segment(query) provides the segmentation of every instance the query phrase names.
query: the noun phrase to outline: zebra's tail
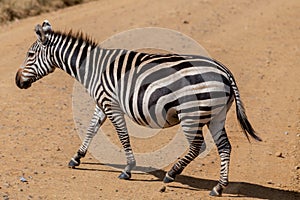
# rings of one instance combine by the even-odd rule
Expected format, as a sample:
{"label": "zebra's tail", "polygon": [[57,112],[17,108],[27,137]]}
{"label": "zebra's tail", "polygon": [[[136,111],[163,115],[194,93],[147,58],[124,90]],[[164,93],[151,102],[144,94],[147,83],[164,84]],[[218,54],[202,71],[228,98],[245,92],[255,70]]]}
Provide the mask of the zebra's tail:
{"label": "zebra's tail", "polygon": [[250,142],[248,134],[253,138],[258,141],[262,141],[262,139],[258,136],[257,136],[255,131],[249,121],[247,117],[243,103],[241,100],[238,88],[232,74],[230,72],[229,74],[231,83],[231,87],[233,91],[236,104],[236,110],[237,118],[241,127],[243,130],[249,142]]}
{"label": "zebra's tail", "polygon": [[241,100],[239,91],[234,78],[233,75],[228,68],[221,63],[215,60],[214,60],[222,69],[227,75],[228,75],[231,86],[231,88],[233,92],[236,104],[236,110],[237,118],[242,129],[249,142],[250,142],[249,138],[248,134],[249,135],[253,138],[258,141],[262,141],[262,139],[258,136],[257,136],[255,131],[249,121],[247,117],[243,103]]}

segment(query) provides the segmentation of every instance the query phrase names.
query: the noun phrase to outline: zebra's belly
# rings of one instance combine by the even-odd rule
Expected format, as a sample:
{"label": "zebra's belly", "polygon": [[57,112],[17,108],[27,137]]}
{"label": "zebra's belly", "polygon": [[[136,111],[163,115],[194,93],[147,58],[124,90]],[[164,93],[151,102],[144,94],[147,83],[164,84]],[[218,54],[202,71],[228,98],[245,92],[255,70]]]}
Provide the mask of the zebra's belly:
{"label": "zebra's belly", "polygon": [[133,109],[124,109],[126,114],[135,122],[140,125],[152,128],[164,128],[171,127],[175,125],[179,124],[183,117],[186,118],[199,119],[199,123],[206,123],[222,109],[226,106],[229,99],[229,91],[220,91],[208,90],[211,91],[206,93],[207,89],[203,90],[191,92],[190,91],[177,93],[173,92],[172,94],[160,96],[161,97],[150,99],[152,98],[138,98],[132,105],[127,107]]}
{"label": "zebra's belly", "polygon": [[160,102],[149,107],[149,103],[144,106],[143,112],[135,112],[133,116],[131,113],[127,113],[129,117],[135,122],[140,125],[145,126],[151,128],[166,128],[174,126],[180,123],[184,119],[190,120],[194,120],[204,124],[208,122],[223,109],[226,108],[229,98],[228,93],[214,98],[202,99],[196,99],[197,95],[190,97],[180,99],[176,98],[168,99],[168,101],[157,101]]}
{"label": "zebra's belly", "polygon": [[131,116],[128,112],[127,114],[130,119],[136,123],[142,126],[143,126],[156,129],[166,128],[174,126],[180,123],[180,121],[178,117],[178,113],[176,109],[172,108],[166,111],[164,110],[161,110],[161,112],[152,113],[150,112],[144,113],[145,115],[143,116],[139,115]]}

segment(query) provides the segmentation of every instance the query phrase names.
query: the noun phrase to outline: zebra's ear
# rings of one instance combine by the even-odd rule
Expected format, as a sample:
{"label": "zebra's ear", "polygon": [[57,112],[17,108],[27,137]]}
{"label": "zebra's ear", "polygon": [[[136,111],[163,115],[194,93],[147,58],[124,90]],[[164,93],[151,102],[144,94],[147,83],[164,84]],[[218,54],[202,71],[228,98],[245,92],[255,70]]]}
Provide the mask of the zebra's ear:
{"label": "zebra's ear", "polygon": [[42,44],[46,44],[47,40],[47,38],[43,29],[41,25],[37,24],[39,25],[36,25],[35,30],[37,36],[38,42],[39,40]]}
{"label": "zebra's ear", "polygon": [[45,34],[46,35],[52,32],[52,30],[53,32],[52,27],[49,21],[48,20],[44,20],[43,25],[42,23],[42,28]]}

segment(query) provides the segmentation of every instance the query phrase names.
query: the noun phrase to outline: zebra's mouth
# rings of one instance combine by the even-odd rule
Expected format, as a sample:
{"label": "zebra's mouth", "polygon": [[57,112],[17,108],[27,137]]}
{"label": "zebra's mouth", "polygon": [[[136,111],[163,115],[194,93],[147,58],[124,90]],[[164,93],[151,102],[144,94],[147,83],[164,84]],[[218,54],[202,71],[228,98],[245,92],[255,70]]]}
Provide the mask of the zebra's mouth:
{"label": "zebra's mouth", "polygon": [[29,78],[29,79],[24,80],[22,76],[22,72],[20,69],[16,74],[16,79],[15,77],[16,85],[21,89],[25,89],[29,88],[34,81],[34,80]]}
{"label": "zebra's mouth", "polygon": [[20,86],[22,86],[19,88],[23,89],[26,89],[30,87],[31,87],[32,82],[29,80],[30,81],[26,81],[22,82]]}

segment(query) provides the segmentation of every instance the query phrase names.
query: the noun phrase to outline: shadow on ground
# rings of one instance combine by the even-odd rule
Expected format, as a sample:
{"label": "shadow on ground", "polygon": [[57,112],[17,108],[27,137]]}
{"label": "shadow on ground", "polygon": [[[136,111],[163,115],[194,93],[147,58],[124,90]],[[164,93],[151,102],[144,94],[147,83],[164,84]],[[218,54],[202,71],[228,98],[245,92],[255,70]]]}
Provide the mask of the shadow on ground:
{"label": "shadow on ground", "polygon": [[[230,196],[238,198],[240,196],[241,198],[246,197],[252,198],[269,199],[279,200],[286,199],[300,199],[300,192],[294,191],[290,191],[281,189],[273,188],[251,183],[243,182],[230,182],[229,186],[225,189],[224,193]],[[185,175],[178,175],[175,181],[184,185],[182,187],[176,186],[167,186],[173,188],[178,188],[192,190],[207,190],[208,192],[217,184],[216,180],[205,179],[193,177]],[[120,173],[125,167],[125,165],[117,165],[111,164],[95,163],[83,162],[81,167],[76,168],[77,170],[98,171],[106,171],[116,173]],[[155,181],[162,181],[166,173],[166,171],[158,169],[149,170],[149,168],[145,168],[137,166],[136,169],[137,171],[151,171],[146,173],[155,176],[157,179],[152,180],[138,179],[138,173],[129,181],[146,181],[150,182]],[[92,168],[84,168],[83,165],[107,165],[120,170],[107,170]]]}

